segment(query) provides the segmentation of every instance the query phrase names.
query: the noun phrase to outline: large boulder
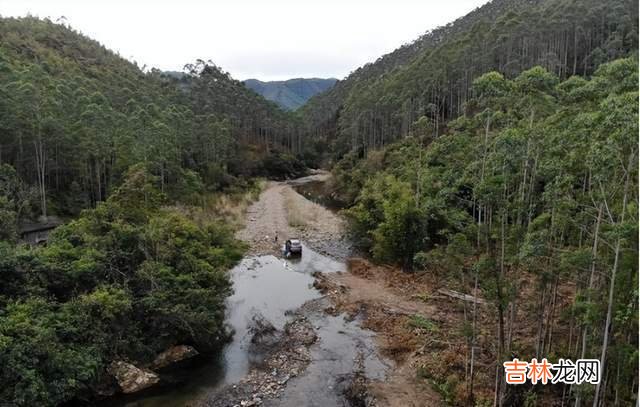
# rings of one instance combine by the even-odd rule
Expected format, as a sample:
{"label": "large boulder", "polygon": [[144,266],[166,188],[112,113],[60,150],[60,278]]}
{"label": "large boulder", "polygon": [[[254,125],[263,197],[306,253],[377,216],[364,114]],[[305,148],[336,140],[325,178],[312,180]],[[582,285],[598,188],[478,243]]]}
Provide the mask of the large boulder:
{"label": "large boulder", "polygon": [[129,363],[122,361],[113,361],[108,368],[108,372],[114,376],[123,393],[134,393],[150,387],[158,383],[160,379],[157,374],[149,370],[139,368]]}
{"label": "large boulder", "polygon": [[198,355],[199,353],[196,349],[191,346],[185,345],[178,345],[170,348],[159,354],[152,363],[151,368],[155,370],[164,368],[179,362],[189,359]]}

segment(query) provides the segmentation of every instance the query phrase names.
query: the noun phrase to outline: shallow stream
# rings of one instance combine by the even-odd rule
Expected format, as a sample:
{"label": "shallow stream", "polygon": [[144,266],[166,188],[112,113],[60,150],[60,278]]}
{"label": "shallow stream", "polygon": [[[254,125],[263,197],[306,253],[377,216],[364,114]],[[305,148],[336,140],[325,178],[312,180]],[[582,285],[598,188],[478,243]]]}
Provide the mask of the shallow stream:
{"label": "shallow stream", "polygon": [[387,365],[376,355],[372,333],[359,328],[357,321],[348,321],[342,316],[331,316],[322,311],[330,304],[313,286],[312,272],[341,272],[345,270],[345,264],[320,254],[305,246],[301,257],[289,259],[267,256],[247,257],[230,272],[235,292],[228,300],[227,313],[227,322],[235,331],[232,341],[226,345],[219,356],[205,361],[197,366],[178,374],[178,378],[182,383],[155,389],[143,395],[123,398],[110,405],[133,407],[175,407],[198,404],[199,400],[209,398],[226,385],[236,383],[247,374],[257,356],[251,353],[249,328],[253,317],[259,314],[280,330],[288,320],[287,312],[301,308],[316,330],[319,340],[310,347],[312,362],[301,375],[289,381],[282,397],[264,405],[296,406],[321,406],[344,405],[340,386],[341,381],[355,370],[358,358],[362,359],[365,375],[372,379],[383,379]]}

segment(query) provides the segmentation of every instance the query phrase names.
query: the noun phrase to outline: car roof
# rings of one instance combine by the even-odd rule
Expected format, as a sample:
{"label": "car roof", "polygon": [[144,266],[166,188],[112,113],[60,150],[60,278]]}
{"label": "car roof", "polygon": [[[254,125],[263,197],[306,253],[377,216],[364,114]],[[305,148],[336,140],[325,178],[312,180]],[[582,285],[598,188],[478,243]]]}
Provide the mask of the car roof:
{"label": "car roof", "polygon": [[291,243],[300,243],[300,240],[299,239],[293,238],[294,239],[289,239]]}

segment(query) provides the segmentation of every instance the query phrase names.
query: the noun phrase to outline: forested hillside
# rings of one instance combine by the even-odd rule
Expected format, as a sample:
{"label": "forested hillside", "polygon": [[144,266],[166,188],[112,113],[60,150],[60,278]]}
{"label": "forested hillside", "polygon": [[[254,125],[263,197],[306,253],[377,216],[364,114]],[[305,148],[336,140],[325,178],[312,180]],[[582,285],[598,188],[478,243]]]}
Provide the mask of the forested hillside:
{"label": "forested hillside", "polygon": [[441,133],[449,120],[464,112],[465,102],[471,97],[471,85],[474,79],[486,72],[496,69],[510,79],[529,67],[540,65],[564,80],[574,74],[589,75],[602,63],[625,55],[638,48],[638,3],[630,0],[585,1],[563,0],[496,0],[447,25],[429,32],[417,40],[355,71],[328,92],[311,99],[302,110],[309,134],[331,138],[334,144],[334,151],[339,155],[356,148],[373,149],[383,146],[406,135],[412,123],[422,116],[426,116],[435,135]]}
{"label": "forested hillside", "polygon": [[[145,72],[94,41],[62,25],[34,18],[1,18],[0,25],[0,281],[0,405],[43,406],[74,402],[94,404],[97,394],[112,394],[113,385],[109,369],[115,360],[144,366],[173,345],[191,345],[201,352],[215,352],[226,340],[229,333],[224,325],[225,299],[231,293],[228,271],[241,257],[245,246],[234,239],[223,213],[206,216],[214,221],[194,220],[190,214],[215,201],[218,191],[225,191],[227,197],[255,190],[252,176],[269,175],[290,176],[305,170],[293,155],[298,151],[288,114],[249,90],[214,65],[200,61],[188,66],[188,74],[176,79],[155,70]],[[22,221],[61,216],[67,223],[55,229],[45,247],[30,247],[19,242]]]}
{"label": "forested hillside", "polygon": [[[398,264],[406,270],[424,271],[445,278],[448,287],[471,294],[477,286],[493,303],[494,333],[477,331],[475,314],[464,313],[469,326],[463,329],[468,349],[457,363],[464,368],[458,374],[438,375],[439,368],[430,362],[441,356],[426,357],[421,371],[445,390],[445,398],[459,405],[488,398],[482,389],[495,388],[493,400],[504,405],[520,405],[532,399],[585,402],[606,405],[613,403],[632,404],[637,393],[623,391],[635,387],[637,363],[637,340],[631,333],[637,330],[637,242],[637,205],[638,165],[637,133],[638,129],[637,56],[607,64],[603,63],[637,50],[637,4],[632,2],[576,3],[551,0],[539,2],[494,1],[450,25],[428,34],[413,45],[355,72],[329,92],[312,99],[302,112],[312,133],[333,140],[332,152],[342,159],[335,168],[335,192],[343,197],[353,239],[378,262]],[[492,380],[496,373],[474,365],[498,366],[512,354],[525,359],[551,354],[566,358],[597,358],[606,366],[604,375],[611,378],[598,386],[519,391]],[[492,354],[496,364],[485,358],[478,361],[477,351]],[[559,291],[571,293],[559,300]],[[525,308],[531,318],[518,314]],[[487,342],[477,338],[495,335]]]}
{"label": "forested hillside", "polygon": [[286,110],[295,110],[306,103],[308,99],[317,94],[325,91],[333,86],[337,80],[332,78],[327,79],[315,78],[297,78],[284,81],[273,81],[265,82],[255,79],[249,79],[244,81],[245,85],[257,93],[274,102]]}
{"label": "forested hillside", "polygon": [[[543,394],[560,403],[573,398],[597,405],[633,405],[636,394],[637,366],[638,204],[638,60],[635,56],[599,66],[591,80],[575,77],[561,81],[557,75],[537,66],[510,80],[494,71],[475,79],[465,115],[449,123],[446,134],[436,137],[427,118],[418,120],[404,140],[359,160],[356,153],[349,154],[335,167],[336,190],[345,193],[345,201],[353,204],[346,212],[354,239],[379,262],[400,264],[403,268],[438,276],[449,287],[472,295],[475,287],[492,302],[495,327],[471,325],[477,314],[466,311],[464,333],[468,349],[455,364],[463,367],[455,374],[448,370],[446,376],[437,376],[437,355],[425,358],[426,375],[450,390],[447,398],[461,405],[474,399],[474,352],[480,352],[475,361],[490,369],[475,366],[475,391],[494,387],[500,405],[523,405],[525,398],[545,400]],[[532,357],[596,358],[605,366],[602,385],[527,389],[502,385],[493,371],[512,355],[529,361]],[[496,358],[494,366],[486,353]]]}
{"label": "forested hillside", "polygon": [[194,176],[213,189],[230,182],[224,177],[245,175],[260,172],[261,161],[270,150],[298,151],[300,143],[296,141],[291,123],[286,114],[236,81],[211,63],[200,61],[188,66],[189,74],[178,79],[154,70],[146,73],[101,45],[62,25],[33,18],[0,19],[0,162],[13,166],[21,180],[38,188],[39,203],[33,214],[73,214],[106,198],[121,179],[127,168],[133,164],[142,163],[159,178],[161,191],[177,195]]}
{"label": "forested hillside", "polygon": [[[308,135],[331,141],[329,150],[338,161],[334,169],[334,195],[342,197],[352,239],[375,260],[439,280],[442,286],[470,295],[480,295],[490,301],[489,325],[477,322],[488,316],[465,306],[463,327],[441,339],[465,345],[454,354],[426,349],[416,373],[436,386],[446,401],[458,405],[633,405],[637,397],[638,261],[638,144],[638,3],[629,1],[497,0],[359,69],[329,91],[311,99],[300,111]],[[603,380],[599,385],[523,387],[504,385],[502,362],[513,357],[528,360],[541,357],[601,360]]]}

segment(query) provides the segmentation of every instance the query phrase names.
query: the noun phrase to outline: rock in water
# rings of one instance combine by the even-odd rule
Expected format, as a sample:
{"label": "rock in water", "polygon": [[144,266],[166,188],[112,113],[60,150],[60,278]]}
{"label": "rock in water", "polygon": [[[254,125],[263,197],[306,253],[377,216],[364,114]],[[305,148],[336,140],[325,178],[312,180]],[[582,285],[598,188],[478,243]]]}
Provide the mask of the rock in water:
{"label": "rock in water", "polygon": [[185,345],[178,345],[170,348],[159,354],[155,359],[152,364],[152,369],[161,369],[171,365],[191,358],[198,355],[199,353],[196,349],[191,346]]}
{"label": "rock in water", "polygon": [[154,372],[141,369],[129,363],[121,361],[113,361],[107,371],[114,376],[123,392],[127,394],[141,391],[158,383],[160,379]]}
{"label": "rock in water", "polygon": [[248,329],[250,334],[252,335],[251,342],[254,344],[258,344],[264,341],[269,336],[275,334],[277,330],[270,321],[269,321],[260,313],[256,313],[252,318],[250,325]]}

